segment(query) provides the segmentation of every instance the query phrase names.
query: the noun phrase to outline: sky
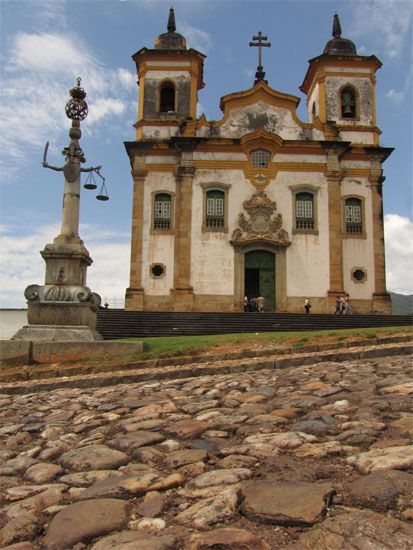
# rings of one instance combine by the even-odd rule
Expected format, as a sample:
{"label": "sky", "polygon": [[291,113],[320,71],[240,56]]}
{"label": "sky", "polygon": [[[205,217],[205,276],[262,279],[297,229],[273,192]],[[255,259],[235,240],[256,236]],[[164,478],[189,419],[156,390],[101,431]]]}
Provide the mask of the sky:
{"label": "sky", "polygon": [[[38,252],[59,233],[63,187],[62,174],[41,167],[45,142],[50,141],[48,163],[63,166],[62,148],[68,144],[69,121],[64,112],[69,90],[79,75],[88,95],[89,115],[83,123],[81,144],[87,160],[86,166],[102,164],[110,200],[106,202],[96,201],[94,192],[82,189],[79,232],[94,261],[88,272],[88,286],[112,305],[119,304],[129,283],[130,235],[132,203],[132,181],[129,161],[122,142],[135,140],[133,124],[137,121],[138,92],[136,70],[131,55],[143,47],[152,48],[157,35],[165,31],[171,2],[150,0],[0,0],[1,49],[0,148],[0,308],[25,307],[24,289],[30,284],[44,284],[45,263]],[[253,34],[262,31],[273,45],[263,51],[264,71],[271,87],[301,97],[297,115],[307,122],[305,96],[299,90],[308,66],[308,60],[320,54],[330,37],[334,12],[339,14],[344,37],[354,40],[359,54],[377,56],[384,64],[377,74],[377,124],[382,131],[381,145],[396,148],[384,165],[384,207],[388,290],[405,294],[413,294],[412,139],[412,36],[413,2],[408,0],[267,0],[173,0],[177,30],[187,38],[187,45],[207,55],[204,68],[205,88],[199,92],[198,112],[213,120],[221,119],[220,96],[252,87],[257,61],[257,49],[248,46]]]}

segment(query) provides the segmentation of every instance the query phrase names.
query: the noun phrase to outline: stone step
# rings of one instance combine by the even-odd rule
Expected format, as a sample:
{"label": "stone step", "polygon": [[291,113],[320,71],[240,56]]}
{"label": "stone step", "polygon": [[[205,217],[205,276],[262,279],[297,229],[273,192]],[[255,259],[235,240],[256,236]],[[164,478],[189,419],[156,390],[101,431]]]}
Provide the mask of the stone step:
{"label": "stone step", "polygon": [[139,312],[114,309],[101,309],[98,314],[97,329],[105,339],[131,338],[184,335],[205,335],[248,332],[297,331],[362,328],[397,326],[411,326],[413,322],[413,315],[357,315],[339,316],[323,314],[306,315],[302,314],[266,313],[205,313],[193,312],[189,313],[167,312]]}

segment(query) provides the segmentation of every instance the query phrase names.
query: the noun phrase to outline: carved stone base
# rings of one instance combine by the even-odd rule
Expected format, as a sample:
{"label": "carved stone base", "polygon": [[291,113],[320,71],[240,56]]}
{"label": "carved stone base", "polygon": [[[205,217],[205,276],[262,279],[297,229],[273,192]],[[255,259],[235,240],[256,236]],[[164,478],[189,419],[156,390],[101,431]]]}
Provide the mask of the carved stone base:
{"label": "carved stone base", "polygon": [[72,326],[68,325],[62,326],[56,325],[52,326],[48,325],[26,325],[21,328],[10,340],[21,340],[37,342],[41,341],[46,342],[82,342],[100,341],[104,339],[96,330],[86,326]]}
{"label": "carved stone base", "polygon": [[87,302],[81,303],[59,302],[46,302],[28,301],[28,319],[29,325],[64,326],[86,326],[92,329],[96,329],[97,310],[98,308],[92,304]]}
{"label": "carved stone base", "polygon": [[125,309],[128,310],[140,311],[144,310],[144,297],[145,297],[143,288],[132,288],[130,287],[126,289],[125,300]]}
{"label": "carved stone base", "polygon": [[171,293],[172,309],[177,312],[184,311],[194,311],[194,295],[193,290],[190,286],[189,288],[179,288],[171,289]]}
{"label": "carved stone base", "polygon": [[392,314],[392,305],[391,298],[390,294],[386,293],[373,293],[373,313],[380,314]]}

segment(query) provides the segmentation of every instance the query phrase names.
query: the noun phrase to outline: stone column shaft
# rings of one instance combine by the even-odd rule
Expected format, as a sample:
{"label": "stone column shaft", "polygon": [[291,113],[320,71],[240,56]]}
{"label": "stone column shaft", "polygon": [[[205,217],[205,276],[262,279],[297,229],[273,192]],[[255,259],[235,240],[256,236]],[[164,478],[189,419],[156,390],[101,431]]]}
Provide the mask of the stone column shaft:
{"label": "stone column shaft", "polygon": [[192,290],[190,283],[191,245],[191,230],[192,208],[192,185],[194,172],[194,168],[190,167],[180,167],[177,180],[178,183],[176,197],[176,217],[174,263],[174,288],[177,290]]}
{"label": "stone column shaft", "polygon": [[379,294],[381,295],[386,293],[385,253],[384,244],[383,210],[381,190],[382,182],[381,183],[382,173],[380,164],[372,168],[371,175],[369,179],[371,184],[372,202],[373,230],[374,264],[375,286],[375,294]]}
{"label": "stone column shaft", "polygon": [[342,215],[341,182],[341,177],[337,175],[327,175],[328,187],[328,200],[329,222],[329,244],[330,256],[329,260],[330,266],[330,285],[329,294],[334,295],[343,293],[343,257],[342,234]]}

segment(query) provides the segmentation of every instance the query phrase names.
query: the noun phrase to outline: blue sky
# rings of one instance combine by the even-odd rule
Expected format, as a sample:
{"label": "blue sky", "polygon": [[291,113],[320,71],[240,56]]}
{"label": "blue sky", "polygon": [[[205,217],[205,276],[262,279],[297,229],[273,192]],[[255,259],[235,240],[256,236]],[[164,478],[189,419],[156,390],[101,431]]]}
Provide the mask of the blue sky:
{"label": "blue sky", "polygon": [[[69,90],[79,75],[88,94],[89,115],[84,123],[81,143],[89,165],[102,164],[110,198],[106,204],[95,200],[94,192],[82,190],[80,233],[95,262],[88,272],[88,285],[104,298],[123,298],[128,282],[132,183],[129,163],[122,141],[134,140],[138,93],[135,70],[131,55],[142,47],[152,47],[157,35],[165,31],[170,2],[142,0],[1,0],[1,74],[2,94],[0,108],[1,211],[0,228],[0,307],[24,307],[23,291],[28,284],[42,284],[44,280],[44,263],[38,252],[59,232],[63,183],[60,174],[41,168],[44,143],[50,141],[48,162],[62,165],[61,149],[68,143],[69,121],[63,113]],[[297,114],[306,121],[305,97],[299,90],[311,58],[321,53],[331,34],[333,13],[339,13],[344,37],[354,40],[360,54],[377,56],[384,64],[377,74],[377,98],[378,126],[382,131],[381,144],[396,149],[385,165],[384,205],[387,254],[387,289],[404,293],[413,293],[412,152],[412,32],[413,2],[401,0],[248,1],[174,0],[177,30],[186,36],[188,45],[206,54],[204,80],[206,85],[199,95],[199,110],[212,120],[220,118],[219,100],[222,95],[252,87],[257,60],[257,49],[248,46],[251,37],[260,30],[267,35],[273,46],[264,50],[264,67],[269,84],[276,89],[302,97]]]}

